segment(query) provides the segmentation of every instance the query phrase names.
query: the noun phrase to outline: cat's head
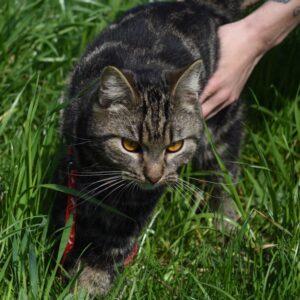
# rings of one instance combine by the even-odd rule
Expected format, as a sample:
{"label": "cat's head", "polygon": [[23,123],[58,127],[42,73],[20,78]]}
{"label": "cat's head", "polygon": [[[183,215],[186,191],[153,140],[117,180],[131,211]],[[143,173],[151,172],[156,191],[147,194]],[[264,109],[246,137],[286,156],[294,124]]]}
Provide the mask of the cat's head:
{"label": "cat's head", "polygon": [[122,71],[110,65],[103,69],[100,79],[100,87],[98,91],[97,100],[93,107],[92,116],[89,121],[89,130],[95,138],[95,142],[91,150],[95,152],[93,157],[98,157],[102,165],[107,163],[112,169],[121,170],[123,179],[136,182],[143,189],[152,189],[161,185],[174,183],[178,177],[177,171],[192,159],[199,144],[203,128],[199,98],[201,77],[203,70],[202,62],[198,60],[182,70],[165,72],[156,76],[145,74],[139,77],[127,71]]}

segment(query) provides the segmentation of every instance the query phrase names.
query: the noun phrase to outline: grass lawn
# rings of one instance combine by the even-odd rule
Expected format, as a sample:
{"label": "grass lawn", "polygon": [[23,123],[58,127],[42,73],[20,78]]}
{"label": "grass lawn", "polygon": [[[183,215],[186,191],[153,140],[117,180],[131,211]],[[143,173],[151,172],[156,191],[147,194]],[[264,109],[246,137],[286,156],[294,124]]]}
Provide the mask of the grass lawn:
{"label": "grass lawn", "polygon": [[[211,216],[208,212],[196,213],[197,205],[184,190],[174,193],[168,191],[160,202],[148,226],[143,232],[139,240],[140,248],[137,258],[118,278],[108,299],[300,299],[300,32],[298,28],[281,46],[269,52],[253,74],[245,94],[248,118],[245,125],[247,133],[240,161],[241,173],[236,188],[229,185],[224,186],[235,201],[242,216],[241,222],[237,226],[237,235],[224,245],[222,235],[213,225]],[[88,0],[28,0],[20,1],[2,0],[0,7],[0,214],[0,299],[88,299],[84,292],[75,290],[74,294],[70,295],[70,286],[63,287],[56,273],[58,266],[58,256],[52,252],[54,240],[48,231],[49,211],[54,194],[51,184],[51,175],[57,163],[60,143],[58,118],[61,107],[58,102],[66,86],[69,73],[85,48],[95,35],[115,19],[118,14],[143,1],[133,0],[108,0],[104,1]]]}

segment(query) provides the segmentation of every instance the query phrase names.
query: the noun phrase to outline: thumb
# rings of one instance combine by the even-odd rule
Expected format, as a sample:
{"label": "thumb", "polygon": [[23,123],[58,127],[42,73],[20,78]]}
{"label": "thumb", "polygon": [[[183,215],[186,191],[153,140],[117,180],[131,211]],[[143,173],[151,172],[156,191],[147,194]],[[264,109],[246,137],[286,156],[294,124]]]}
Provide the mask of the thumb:
{"label": "thumb", "polygon": [[204,89],[200,96],[200,103],[203,104],[205,102],[217,92],[217,88],[216,87],[211,80],[210,80],[204,88]]}

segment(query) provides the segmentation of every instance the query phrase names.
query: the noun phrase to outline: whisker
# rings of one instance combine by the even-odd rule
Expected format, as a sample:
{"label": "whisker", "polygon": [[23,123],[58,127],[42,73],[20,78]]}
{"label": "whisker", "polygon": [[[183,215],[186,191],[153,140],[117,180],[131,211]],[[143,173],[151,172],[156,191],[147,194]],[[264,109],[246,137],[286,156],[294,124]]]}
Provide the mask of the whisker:
{"label": "whisker", "polygon": [[[109,188],[110,188],[116,185],[121,183],[121,182],[125,180],[118,181],[118,179],[115,179],[108,183],[114,183],[103,190],[99,191],[96,191],[104,185],[102,185],[94,189],[93,190],[88,192],[83,195],[84,199],[78,206],[87,202],[91,199],[96,197],[103,192]],[[100,204],[103,200],[99,202]],[[107,184],[106,182],[105,185]],[[98,206],[97,204],[96,206]]]}
{"label": "whisker", "polygon": [[[114,174],[118,174],[118,173],[120,174],[124,171],[85,171],[87,172],[80,171],[76,171],[76,176],[80,177],[89,176],[106,175]],[[69,172],[63,172],[63,174],[69,174]]]}
{"label": "whisker", "polygon": [[131,184],[130,188],[128,192],[132,193],[130,194],[133,195],[135,187],[137,186],[137,183],[135,181],[131,181],[132,185]]}
{"label": "whisker", "polygon": [[[190,199],[194,205],[196,203],[200,204],[200,203],[203,199],[200,200],[200,202],[196,199],[195,195],[195,191],[198,192],[194,189],[195,187],[193,186],[192,188],[186,185],[184,185],[184,188],[187,189],[191,196]],[[199,190],[201,191],[197,191],[200,192],[203,196],[203,191]]]}
{"label": "whisker", "polygon": [[[111,192],[102,199],[101,198],[101,202],[100,200],[98,205],[98,202],[96,206],[95,204],[95,211],[97,207],[100,206],[101,206],[101,205],[104,201],[105,200],[106,200],[109,195],[116,191],[120,188],[125,187],[123,186],[127,184],[125,182],[123,183],[119,182],[113,185],[115,186]],[[117,185],[117,186],[114,185],[118,184]],[[114,202],[110,203],[113,204],[113,203]]]}
{"label": "whisker", "polygon": [[179,193],[182,198],[185,199],[186,195],[183,193],[182,188],[177,181],[176,181],[173,187],[174,187],[174,190],[178,193]]}
{"label": "whisker", "polygon": [[114,203],[118,202],[122,194],[122,193],[124,190],[132,185],[132,182],[131,181],[126,184],[124,185],[123,186],[115,197],[113,203]]}
{"label": "whisker", "polygon": [[[105,182],[99,186],[90,191],[89,190],[89,194],[94,195],[92,196],[98,195],[103,192],[105,191],[116,184],[116,183],[124,181],[124,180],[117,178],[115,179],[110,180],[112,181]],[[104,187],[107,186],[106,188],[102,190],[103,186]]]}
{"label": "whisker", "polygon": [[116,174],[120,174],[123,172],[121,171],[104,171],[102,172],[76,172],[76,176],[83,177],[88,177],[100,175],[105,175]]}
{"label": "whisker", "polygon": [[[118,186],[115,186],[103,199],[102,198],[100,203],[104,202],[109,196],[110,195],[119,189],[125,186],[126,186],[127,183],[126,182],[120,183],[122,182],[118,182],[117,185]],[[113,205],[111,204],[115,203],[115,201],[111,201],[110,204]],[[113,200],[115,200],[114,198]]]}
{"label": "whisker", "polygon": [[[115,191],[115,189],[108,193],[103,199],[103,201],[107,198]],[[125,183],[123,184],[123,186],[125,185],[126,186],[128,183],[126,183],[126,180],[122,180],[123,182],[125,182]],[[126,185],[125,184],[126,184]]]}
{"label": "whisker", "polygon": [[106,182],[99,186],[91,190],[84,193],[83,194],[83,190],[80,191],[81,195],[81,198],[83,198],[83,201],[80,203],[84,203],[89,200],[89,199],[94,197],[93,194],[94,193],[105,185],[116,182],[116,181],[120,179],[114,179],[109,182]]}
{"label": "whisker", "polygon": [[204,192],[203,190],[191,183],[181,178],[178,178],[178,182],[179,180],[181,184],[182,182],[182,184],[193,192],[198,191]]}
{"label": "whisker", "polygon": [[[200,182],[212,184],[219,185],[231,186],[233,184],[222,182],[212,181],[199,179],[194,177],[187,177],[190,178],[193,180],[199,181]],[[236,181],[234,181],[235,183],[236,184],[242,181],[240,180]]]}
{"label": "whisker", "polygon": [[188,186],[186,187],[191,186],[192,186],[193,190],[195,190],[201,193],[205,193],[204,194],[209,196],[210,197],[217,199],[223,199],[226,197],[224,196],[217,196],[207,192],[201,189],[193,184],[186,181],[180,178],[180,180],[181,180]]}
{"label": "whisker", "polygon": [[112,183],[113,183],[120,179],[118,178],[113,178],[115,179],[110,178],[104,181],[98,186],[90,190],[88,190],[91,186],[100,182],[94,182],[91,184],[90,184],[79,191],[82,195],[82,197],[89,196],[94,192],[106,185]]}
{"label": "whisker", "polygon": [[119,175],[115,175],[117,176],[113,176],[100,179],[89,184],[83,187],[80,191],[80,192],[84,192],[85,191],[92,186],[99,183],[108,181],[114,179],[118,179],[122,177]]}

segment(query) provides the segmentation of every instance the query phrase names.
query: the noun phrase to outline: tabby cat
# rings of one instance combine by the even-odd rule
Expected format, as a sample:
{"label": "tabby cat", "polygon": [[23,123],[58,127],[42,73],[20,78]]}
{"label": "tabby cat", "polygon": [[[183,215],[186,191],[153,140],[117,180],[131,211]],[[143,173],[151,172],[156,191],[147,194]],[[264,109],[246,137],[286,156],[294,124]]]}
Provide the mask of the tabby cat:
{"label": "tabby cat", "polygon": [[[94,202],[76,199],[77,212],[75,245],[64,266],[70,270],[80,266],[82,270],[78,278],[79,286],[86,288],[90,294],[106,294],[113,281],[117,269],[122,268],[124,260],[130,255],[139,234],[166,186],[176,184],[181,167],[190,162],[195,170],[218,170],[218,165],[205,132],[199,97],[203,88],[216,68],[218,57],[218,45],[217,30],[219,26],[237,18],[241,1],[198,1],[153,3],[132,9],[116,23],[108,27],[87,49],[72,74],[68,97],[69,104],[63,113],[62,120],[63,137],[67,145],[72,147],[74,152],[72,160],[77,172],[76,181],[77,189],[97,199],[120,213],[107,210]],[[233,177],[237,174],[236,165],[229,163],[237,159],[242,135],[242,105],[237,101],[206,122],[218,151]],[[60,194],[55,201],[53,217],[59,227],[63,227],[66,208],[66,194]],[[214,209],[222,209],[230,218],[236,216],[230,201],[222,197],[216,197],[210,200]],[[63,183],[67,182],[66,170],[69,157],[63,163],[59,172]]]}

